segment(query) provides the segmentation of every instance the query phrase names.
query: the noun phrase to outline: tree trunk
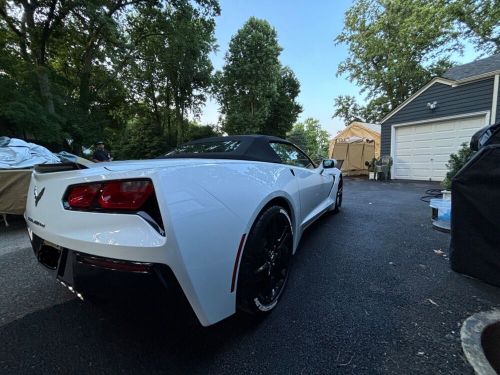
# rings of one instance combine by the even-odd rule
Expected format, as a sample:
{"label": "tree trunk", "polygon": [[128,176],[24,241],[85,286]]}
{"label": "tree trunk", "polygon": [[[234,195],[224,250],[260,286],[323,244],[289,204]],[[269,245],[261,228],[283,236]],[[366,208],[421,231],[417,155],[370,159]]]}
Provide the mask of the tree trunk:
{"label": "tree trunk", "polygon": [[181,111],[177,106],[177,112],[178,116],[177,123],[177,145],[179,145],[183,143],[183,111]]}
{"label": "tree trunk", "polygon": [[90,82],[91,74],[89,69],[87,70],[85,66],[80,74],[79,95],[79,105],[83,112],[88,113],[90,106]]}
{"label": "tree trunk", "polygon": [[176,115],[176,127],[177,139],[176,144],[178,145],[182,143],[183,143],[183,131],[184,113],[184,109],[182,104],[181,103],[181,99],[179,94],[177,93],[174,98],[174,103]]}
{"label": "tree trunk", "polygon": [[150,91],[153,108],[154,117],[156,121],[157,128],[161,130],[162,128],[162,123],[161,118],[155,93],[156,91],[154,85],[152,81],[150,81]]}
{"label": "tree trunk", "polygon": [[169,86],[168,88],[169,82],[167,79],[166,86],[167,86],[166,93],[166,112],[167,120],[166,118],[167,124],[167,137],[169,144],[169,146],[172,142],[171,135],[171,92]]}
{"label": "tree trunk", "polygon": [[169,144],[171,144],[172,141],[171,136],[171,110],[169,106],[168,105],[167,112],[167,136]]}
{"label": "tree trunk", "polygon": [[40,90],[40,94],[44,105],[49,114],[55,114],[55,109],[53,97],[47,68],[39,65],[36,69],[37,76]]}

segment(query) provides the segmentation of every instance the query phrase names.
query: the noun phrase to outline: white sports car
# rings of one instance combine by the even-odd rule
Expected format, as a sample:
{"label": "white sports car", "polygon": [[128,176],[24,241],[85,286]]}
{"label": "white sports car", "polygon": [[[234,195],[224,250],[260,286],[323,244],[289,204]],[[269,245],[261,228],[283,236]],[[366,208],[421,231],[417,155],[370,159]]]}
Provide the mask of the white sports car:
{"label": "white sports car", "polygon": [[187,143],[160,158],[152,160],[101,163],[85,167],[77,164],[38,165],[32,176],[25,215],[34,252],[39,262],[53,271],[58,280],[81,298],[91,297],[108,289],[115,291],[137,289],[144,283],[155,283],[163,287],[179,286],[202,325],[207,326],[222,320],[239,310],[255,314],[265,314],[275,307],[285,287],[292,258],[304,230],[326,211],[338,211],[342,202],[342,175],[334,160],[325,160],[318,166],[303,152],[291,143],[280,138],[257,135],[208,138]]}

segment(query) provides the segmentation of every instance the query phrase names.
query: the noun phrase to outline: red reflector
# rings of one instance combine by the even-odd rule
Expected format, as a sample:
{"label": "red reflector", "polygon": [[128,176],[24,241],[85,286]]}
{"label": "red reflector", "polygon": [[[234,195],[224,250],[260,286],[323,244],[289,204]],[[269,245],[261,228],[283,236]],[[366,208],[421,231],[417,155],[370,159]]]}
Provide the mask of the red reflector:
{"label": "red reflector", "polygon": [[76,186],[72,188],[68,196],[67,201],[70,207],[75,208],[88,208],[91,204],[99,190],[102,184],[90,184],[88,185]]}
{"label": "red reflector", "polygon": [[113,181],[106,184],[102,190],[98,201],[100,206],[105,209],[136,210],[140,208],[153,192],[153,186],[151,182],[146,180],[138,180],[136,181]]}

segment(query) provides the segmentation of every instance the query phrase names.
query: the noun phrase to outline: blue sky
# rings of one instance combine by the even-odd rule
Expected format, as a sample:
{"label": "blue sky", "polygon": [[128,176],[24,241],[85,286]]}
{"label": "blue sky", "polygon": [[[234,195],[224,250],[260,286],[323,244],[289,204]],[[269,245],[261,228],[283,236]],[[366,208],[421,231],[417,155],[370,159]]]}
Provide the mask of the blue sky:
{"label": "blue sky", "polygon": [[[339,95],[354,95],[361,103],[364,98],[359,88],[342,76],[336,77],[337,66],[347,55],[347,46],[334,44],[334,39],[342,30],[344,13],[353,2],[348,0],[220,0],[221,16],[217,17],[215,34],[219,48],[218,52],[212,55],[212,61],[215,69],[219,70],[223,67],[225,54],[231,38],[251,16],[267,20],[277,30],[279,43],[284,48],[280,58],[282,64],[289,66],[295,73],[301,84],[301,91],[298,100],[304,109],[298,121],[311,117],[319,119],[324,129],[334,136],[344,126],[339,119],[332,119],[334,98]],[[210,100],[204,108],[201,120],[202,124],[215,124],[219,118],[217,102]],[[477,55],[468,47],[463,57],[457,56],[456,61],[464,63],[472,61]]]}

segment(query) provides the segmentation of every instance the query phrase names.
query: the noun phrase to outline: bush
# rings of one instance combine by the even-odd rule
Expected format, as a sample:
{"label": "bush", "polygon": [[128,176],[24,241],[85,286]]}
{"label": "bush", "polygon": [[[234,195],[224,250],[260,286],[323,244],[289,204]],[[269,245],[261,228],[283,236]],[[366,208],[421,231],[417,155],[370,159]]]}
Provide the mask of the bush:
{"label": "bush", "polygon": [[472,152],[467,143],[462,143],[459,151],[455,154],[450,154],[450,158],[446,166],[448,169],[446,176],[442,183],[443,187],[448,190],[451,189],[451,185],[452,179],[458,172],[466,163],[469,159],[472,153]]}

